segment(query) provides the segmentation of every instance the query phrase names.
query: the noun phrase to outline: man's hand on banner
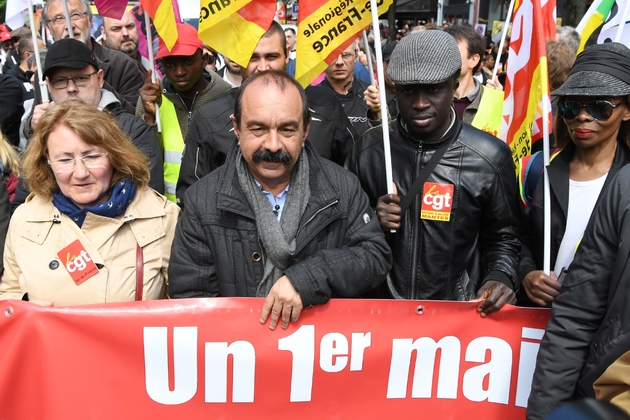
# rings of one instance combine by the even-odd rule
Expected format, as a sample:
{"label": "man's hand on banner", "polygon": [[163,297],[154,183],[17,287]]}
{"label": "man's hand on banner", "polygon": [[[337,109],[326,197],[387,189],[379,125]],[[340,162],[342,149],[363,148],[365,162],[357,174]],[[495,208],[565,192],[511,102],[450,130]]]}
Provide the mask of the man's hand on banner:
{"label": "man's hand on banner", "polygon": [[381,120],[381,106],[380,101],[379,92],[378,88],[370,84],[364,92],[364,98],[372,114],[372,120]]}
{"label": "man's hand on banner", "polygon": [[548,277],[541,269],[529,272],[523,280],[522,285],[529,299],[534,303],[541,306],[550,306],[552,302],[560,293],[561,284],[557,279],[557,275],[552,271]]}
{"label": "man's hand on banner", "polygon": [[145,113],[145,121],[149,124],[154,124],[156,112],[155,104],[161,105],[161,99],[162,101],[160,82],[158,78],[157,83],[152,83],[151,79],[152,69],[149,68],[147,78],[144,85],[140,88],[139,92]]}
{"label": "man's hand on banner", "polygon": [[289,321],[296,322],[303,308],[301,297],[290,282],[289,278],[286,275],[279,278],[271,289],[265,301],[261,315],[260,321],[263,325],[267,320],[271,313],[269,328],[273,330],[276,328],[279,318],[282,320],[281,328],[285,329],[289,326]]}
{"label": "man's hand on banner", "polygon": [[482,300],[477,309],[481,316],[485,317],[491,313],[499,310],[507,303],[512,304],[516,304],[516,297],[514,291],[510,289],[507,285],[499,281],[493,280],[488,280],[478,291],[476,299],[478,300]]}
{"label": "man's hand on banner", "polygon": [[401,211],[400,204],[401,200],[397,193],[397,188],[394,183],[393,188],[394,194],[387,194],[380,197],[377,202],[376,211],[382,230],[386,233],[399,229],[401,225]]}

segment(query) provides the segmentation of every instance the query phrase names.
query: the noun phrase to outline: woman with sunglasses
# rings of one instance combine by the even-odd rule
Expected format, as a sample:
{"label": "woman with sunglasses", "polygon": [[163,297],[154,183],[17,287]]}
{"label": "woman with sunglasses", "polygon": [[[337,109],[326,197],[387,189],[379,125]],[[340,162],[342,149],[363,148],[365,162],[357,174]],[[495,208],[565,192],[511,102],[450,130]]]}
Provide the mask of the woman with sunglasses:
{"label": "woman with sunglasses", "polygon": [[23,171],[32,193],[15,212],[11,220],[4,253],[4,272],[0,280],[0,299],[21,299],[47,305],[72,305],[165,298],[166,292],[167,272],[171,246],[179,213],[179,207],[148,187],[149,173],[147,159],[120,130],[115,120],[110,115],[82,102],[67,101],[49,109],[40,120],[25,152]]}
{"label": "woman with sunglasses", "polygon": [[543,271],[544,188],[542,175],[538,180],[523,239],[519,272],[522,282],[520,300],[522,304],[549,306],[560,292],[563,271],[569,267],[599,197],[619,169],[630,162],[630,106],[628,99],[630,92],[630,49],[619,43],[606,43],[589,47],[578,56],[564,84],[552,94],[557,100],[558,110],[554,130],[558,152],[548,168],[551,200],[551,272],[548,276]]}

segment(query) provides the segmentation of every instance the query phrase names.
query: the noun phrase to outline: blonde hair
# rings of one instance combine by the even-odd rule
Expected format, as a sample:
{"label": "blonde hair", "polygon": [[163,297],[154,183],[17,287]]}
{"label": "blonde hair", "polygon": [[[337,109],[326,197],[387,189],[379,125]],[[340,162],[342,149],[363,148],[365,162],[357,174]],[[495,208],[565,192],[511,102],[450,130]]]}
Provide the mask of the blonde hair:
{"label": "blonde hair", "polygon": [[5,173],[11,173],[16,177],[20,177],[20,172],[21,160],[19,155],[17,151],[9,142],[0,129],[0,159],[4,165]]}
{"label": "blonde hair", "polygon": [[43,198],[52,198],[51,191],[59,189],[58,185],[53,172],[47,161],[48,147],[47,143],[49,135],[59,126],[63,126],[73,131],[86,143],[105,149],[109,154],[108,158],[113,169],[113,174],[110,184],[110,189],[115,183],[124,178],[128,178],[135,182],[139,190],[147,187],[150,175],[147,158],[133,144],[129,138],[120,129],[115,119],[110,113],[98,111],[94,105],[78,102],[67,101],[48,110],[40,120],[37,125],[25,152],[23,166],[23,174],[32,192],[36,195]]}

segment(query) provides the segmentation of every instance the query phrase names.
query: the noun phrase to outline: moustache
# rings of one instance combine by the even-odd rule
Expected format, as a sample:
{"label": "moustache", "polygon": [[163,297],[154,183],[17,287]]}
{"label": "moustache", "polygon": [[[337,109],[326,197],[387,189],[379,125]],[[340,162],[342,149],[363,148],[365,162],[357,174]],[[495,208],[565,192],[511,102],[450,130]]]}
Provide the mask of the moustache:
{"label": "moustache", "polygon": [[252,159],[254,163],[259,163],[263,161],[270,162],[280,162],[285,164],[285,168],[289,166],[293,159],[291,155],[287,151],[281,150],[276,152],[272,152],[267,149],[263,150],[256,151],[253,155]]}

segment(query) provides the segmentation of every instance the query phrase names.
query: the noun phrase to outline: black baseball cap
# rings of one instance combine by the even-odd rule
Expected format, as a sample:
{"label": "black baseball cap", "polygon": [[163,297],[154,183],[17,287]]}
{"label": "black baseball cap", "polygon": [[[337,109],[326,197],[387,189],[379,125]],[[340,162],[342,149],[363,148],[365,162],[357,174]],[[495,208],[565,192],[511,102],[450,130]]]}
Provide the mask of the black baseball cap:
{"label": "black baseball cap", "polygon": [[82,69],[90,65],[94,66],[98,71],[99,67],[92,51],[82,42],[72,38],[65,38],[55,42],[48,50],[46,54],[43,76],[45,77],[50,70],[57,67],[64,67],[76,69]]}

